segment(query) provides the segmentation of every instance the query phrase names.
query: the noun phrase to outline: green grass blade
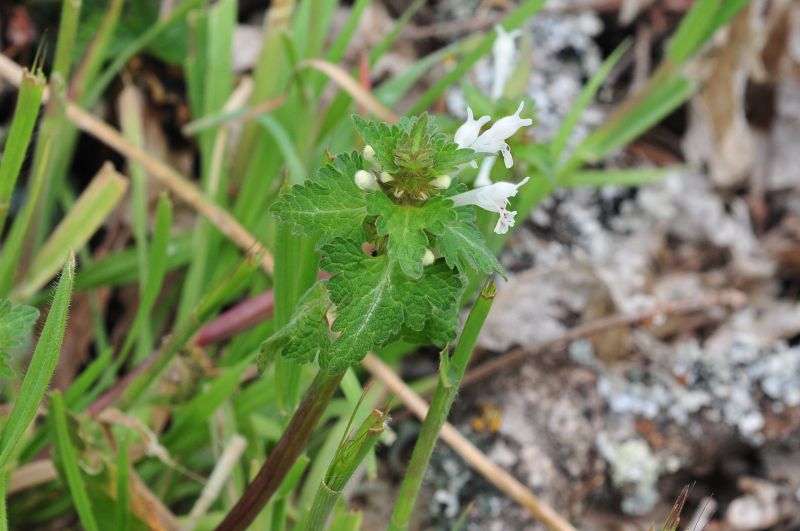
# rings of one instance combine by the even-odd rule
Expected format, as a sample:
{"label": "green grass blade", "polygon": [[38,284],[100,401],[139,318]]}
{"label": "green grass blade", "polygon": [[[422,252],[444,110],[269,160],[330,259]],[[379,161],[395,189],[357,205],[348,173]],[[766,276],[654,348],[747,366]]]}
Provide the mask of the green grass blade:
{"label": "green grass blade", "polygon": [[129,461],[127,439],[123,436],[119,442],[117,462],[116,491],[115,509],[116,511],[116,531],[129,531],[131,522],[130,499],[130,465]]}
{"label": "green grass blade", "polygon": [[[157,208],[155,218],[153,239],[149,255],[149,262],[146,272],[146,280],[140,295],[139,305],[128,335],[114,366],[119,367],[127,358],[129,352],[136,340],[140,338],[140,331],[148,328],[151,312],[162,287],[167,268],[167,249],[172,222],[172,208],[167,196],[162,194]],[[142,352],[149,353],[149,349]]]}
{"label": "green grass blade", "polygon": [[356,0],[353,5],[347,21],[334,42],[328,50],[326,58],[329,62],[338,64],[344,56],[347,47],[351,40],[353,34],[357,28],[363,12],[372,0]]}
{"label": "green grass blade", "polygon": [[749,0],[698,0],[683,18],[677,30],[670,41],[666,51],[667,57],[677,65],[681,65],[700,50],[702,46],[708,42],[715,32],[733,18],[742,8],[748,4]]}
{"label": "green grass blade", "polygon": [[47,318],[12,411],[0,437],[0,471],[5,471],[17,445],[35,416],[41,401],[47,389],[58,360],[67,320],[69,304],[74,278],[75,258],[70,254],[63,268]]}
{"label": "green grass blade", "polygon": [[592,99],[611,70],[630,46],[630,42],[626,41],[616,48],[612,54],[608,57],[581,92],[577,100],[572,106],[569,113],[565,118],[555,135],[550,145],[552,159],[559,162],[562,153],[575,127],[578,123],[583,112]]}
{"label": "green grass blade", "polygon": [[[640,97],[618,108],[604,124],[588,136],[576,149],[571,162],[578,160],[588,162],[595,162],[626,145],[658,122],[688,99],[693,93],[696,87],[694,83],[685,77],[676,77],[664,80],[656,77],[652,79]],[[570,164],[564,164],[565,174],[575,168]]]}
{"label": "green grass blade", "polygon": [[54,446],[62,465],[67,484],[73,503],[82,525],[86,531],[99,531],[99,530],[81,473],[76,454],[71,441],[67,421],[66,408],[60,391],[54,391],[51,398],[51,424],[53,435]]}
{"label": "green grass blade", "polygon": [[25,70],[23,76],[9,134],[3,149],[2,161],[0,165],[0,236],[3,231],[13,191],[26,155],[38,114],[46,81],[40,71],[32,73]]}
{"label": "green grass blade", "polygon": [[31,296],[49,281],[65,258],[72,250],[81,248],[97,230],[123,197],[128,185],[127,180],[115,171],[112,165],[107,164],[98,173],[82,194],[72,209],[53,232],[48,240],[34,259],[25,281],[15,290],[16,296],[25,299]]}
{"label": "green grass blade", "polygon": [[637,186],[658,180],[671,173],[675,172],[677,168],[659,168],[655,169],[640,169],[624,170],[620,169],[594,170],[581,171],[570,174],[564,178],[560,184],[567,187],[573,187],[586,186],[597,187],[613,185],[620,186]]}
{"label": "green grass blade", "polygon": [[147,31],[140,35],[117,55],[108,67],[97,78],[91,91],[86,97],[87,102],[92,103],[96,101],[118,73],[122,70],[129,60],[152,42],[163,32],[179,21],[183,20],[189,11],[198,7],[203,4],[203,0],[185,0],[173,9],[170,15],[160,20]]}
{"label": "green grass blade", "polygon": [[[456,83],[479,60],[490,52],[497,34],[493,31],[486,35],[479,45],[458,62],[457,66],[443,76],[426,91],[409,110],[409,114],[418,114],[426,109],[449,87]],[[526,0],[517,7],[505,20],[502,25],[508,32],[519,27],[533,15],[541,9],[546,0]]]}
{"label": "green grass blade", "polygon": [[84,107],[89,107],[94,102],[88,101],[91,86],[92,88],[103,63],[107,56],[108,47],[117,29],[120,17],[125,0],[111,0],[104,16],[94,37],[88,47],[85,54],[72,79],[72,85],[74,89],[77,101]]}
{"label": "green grass blade", "polygon": [[58,33],[55,56],[52,72],[60,74],[65,80],[69,78],[70,71],[74,55],[77,31],[81,8],[82,4],[82,0],[63,0],[62,5],[61,18]]}

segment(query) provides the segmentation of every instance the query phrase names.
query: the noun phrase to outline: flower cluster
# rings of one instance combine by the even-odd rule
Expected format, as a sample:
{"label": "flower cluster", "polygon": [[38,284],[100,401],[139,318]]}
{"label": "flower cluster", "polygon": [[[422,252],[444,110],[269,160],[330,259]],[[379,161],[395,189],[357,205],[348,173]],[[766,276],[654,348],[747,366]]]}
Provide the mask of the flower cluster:
{"label": "flower cluster", "polygon": [[[471,108],[467,107],[467,119],[456,132],[453,139],[458,148],[471,150],[478,153],[491,154],[501,153],[507,168],[513,167],[513,160],[507,140],[521,128],[531,125],[532,119],[520,117],[525,102],[521,102],[515,113],[501,118],[482,133],[481,128],[490,121],[491,117],[487,115],[476,119]],[[506,234],[509,228],[514,227],[516,211],[508,211],[509,198],[515,196],[519,188],[527,182],[528,177],[518,184],[501,182],[482,187],[450,197],[455,206],[475,205],[500,215],[494,231],[499,234]],[[376,151],[370,144],[363,149],[363,157],[381,172],[378,178],[372,171],[360,170],[355,173],[354,180],[358,187],[367,192],[379,191],[382,185],[394,185],[398,184],[395,176],[382,169],[382,165],[376,158]],[[452,178],[445,174],[425,179],[425,187],[416,186],[416,199],[427,200],[432,192],[448,190],[452,183]],[[406,188],[395,186],[392,193],[395,198],[401,198],[406,192]]]}

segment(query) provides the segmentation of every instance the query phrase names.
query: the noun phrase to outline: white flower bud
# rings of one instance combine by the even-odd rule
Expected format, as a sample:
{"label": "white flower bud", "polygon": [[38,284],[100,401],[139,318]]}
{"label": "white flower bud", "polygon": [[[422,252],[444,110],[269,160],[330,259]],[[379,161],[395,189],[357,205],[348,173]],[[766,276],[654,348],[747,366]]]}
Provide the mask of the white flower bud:
{"label": "white flower bud", "polygon": [[450,198],[456,207],[467,205],[475,205],[486,210],[500,214],[500,217],[494,230],[497,234],[505,234],[509,228],[514,226],[516,211],[508,211],[509,197],[515,197],[519,188],[528,182],[529,177],[527,177],[518,184],[503,182],[499,182],[486,186],[474,189],[454,196]]}
{"label": "white flower bud", "polygon": [[426,249],[424,255],[422,259],[422,262],[423,266],[427,266],[432,264],[435,260],[435,257],[433,253],[430,249]]}
{"label": "white flower bud", "polygon": [[431,181],[432,186],[438,189],[445,190],[450,187],[452,181],[450,175],[440,175]]}
{"label": "white flower bud", "polygon": [[377,164],[375,157],[375,152],[374,148],[370,145],[366,145],[364,148],[362,153],[364,158],[373,165]]}
{"label": "white flower bud", "polygon": [[380,175],[380,181],[383,183],[388,183],[394,181],[394,177],[386,171],[382,171]]}
{"label": "white flower bud", "polygon": [[473,112],[471,108],[467,106],[467,120],[459,127],[454,136],[454,142],[461,148],[468,148],[478,137],[482,126],[490,120],[490,116],[486,115],[475,120],[473,116]]}
{"label": "white flower bud", "polygon": [[361,189],[365,191],[375,191],[379,189],[379,185],[374,175],[370,172],[363,170],[358,170],[355,174],[354,179],[357,186]]}

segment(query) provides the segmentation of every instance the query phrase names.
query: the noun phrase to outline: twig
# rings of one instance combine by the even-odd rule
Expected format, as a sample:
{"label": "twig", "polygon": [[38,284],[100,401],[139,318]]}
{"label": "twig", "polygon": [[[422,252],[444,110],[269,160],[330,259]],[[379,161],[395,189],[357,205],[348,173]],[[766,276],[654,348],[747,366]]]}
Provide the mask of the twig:
{"label": "twig", "polygon": [[231,308],[200,329],[194,339],[194,343],[199,346],[204,346],[222,341],[242,331],[246,330],[259,324],[271,317],[274,311],[274,290],[269,290],[254,297],[241,301]]}
{"label": "twig", "polygon": [[490,375],[521,362],[536,354],[563,347],[577,339],[597,334],[617,327],[628,326],[648,321],[663,315],[690,313],[716,306],[725,306],[735,308],[741,307],[746,301],[745,295],[738,291],[730,290],[695,299],[685,300],[659,305],[651,309],[633,314],[622,314],[598,319],[570,328],[561,336],[532,347],[519,347],[486,362],[471,370],[465,376],[461,386],[469,385],[485,378]]}
{"label": "twig", "polygon": [[247,445],[247,440],[240,435],[234,434],[219,459],[199,497],[192,508],[185,522],[181,527],[180,531],[191,531],[196,527],[199,520],[206,513],[221,491],[231,474]]}
{"label": "twig", "polygon": [[[528,489],[507,472],[491,461],[449,423],[445,423],[441,432],[441,438],[497,488],[526,508],[532,516],[540,521],[552,530],[563,531],[575,531],[574,527],[550,507],[539,499]],[[378,358],[372,354],[368,354],[363,362],[364,367],[376,378],[385,384],[420,419],[424,419],[428,410],[428,404],[403,382],[401,378]]]}
{"label": "twig", "polygon": [[[227,237],[249,255],[259,255],[261,267],[271,276],[274,268],[274,261],[272,256],[253,235],[248,232],[231,214],[206,197],[192,182],[170,166],[150,156],[143,150],[131,144],[115,129],[69,101],[66,105],[66,114],[69,120],[80,129],[94,137],[126,157],[139,163],[155,178],[182,200],[203,215]],[[10,59],[0,54],[0,76],[18,87],[22,75],[22,68]]]}

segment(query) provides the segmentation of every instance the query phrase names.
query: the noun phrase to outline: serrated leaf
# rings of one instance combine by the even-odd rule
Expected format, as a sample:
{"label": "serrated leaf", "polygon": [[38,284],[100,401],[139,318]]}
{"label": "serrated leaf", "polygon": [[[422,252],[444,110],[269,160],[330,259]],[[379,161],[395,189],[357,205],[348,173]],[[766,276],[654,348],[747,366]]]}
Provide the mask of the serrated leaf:
{"label": "serrated leaf", "polygon": [[291,319],[287,324],[262,343],[261,351],[258,358],[259,371],[263,371],[270,362],[277,355],[303,363],[311,362],[322,352],[326,351],[330,344],[329,332],[326,316],[331,304],[326,287],[326,282],[321,281],[315,283],[303,296],[298,303]]}
{"label": "serrated leaf", "polygon": [[23,305],[14,305],[10,300],[4,299],[0,303],[0,376],[9,378],[15,375],[9,361],[12,350],[22,346],[26,338],[30,335],[31,331],[39,316],[38,309]]}
{"label": "serrated leaf", "polygon": [[370,215],[377,216],[376,227],[379,236],[388,236],[388,256],[390,260],[398,262],[404,273],[413,278],[419,278],[423,271],[422,260],[429,243],[426,231],[435,234],[442,233],[448,223],[455,221],[455,214],[452,208],[440,197],[433,198],[420,207],[394,204],[384,193],[371,193],[367,198],[367,210]]}
{"label": "serrated leaf", "polygon": [[483,273],[489,273],[496,272],[504,276],[503,268],[486,244],[482,235],[474,222],[476,217],[473,207],[468,206],[453,209],[456,215],[455,222],[447,224],[442,232],[437,235],[437,240],[439,251],[449,266],[454,267],[463,273],[470,269]]}
{"label": "serrated leaf", "polygon": [[362,156],[355,152],[351,154],[342,154],[319,170],[317,177],[302,184],[293,186],[291,190],[285,193],[276,201],[271,210],[272,214],[279,222],[291,225],[295,234],[321,238],[325,240],[338,236],[354,238],[360,233],[362,223],[366,215],[366,204],[365,193],[355,185],[354,178],[355,172],[366,167]]}
{"label": "serrated leaf", "polygon": [[336,317],[331,330],[339,333],[327,354],[321,356],[321,365],[332,371],[340,371],[361,360],[368,351],[383,345],[396,336],[404,325],[411,330],[420,331],[435,312],[446,312],[460,296],[463,286],[463,281],[460,275],[440,261],[424,268],[424,273],[417,280],[405,275],[397,262],[390,260],[387,255],[372,257],[365,255],[358,242],[337,238],[321,248],[321,268],[334,273],[327,283],[331,300],[336,306]]}

